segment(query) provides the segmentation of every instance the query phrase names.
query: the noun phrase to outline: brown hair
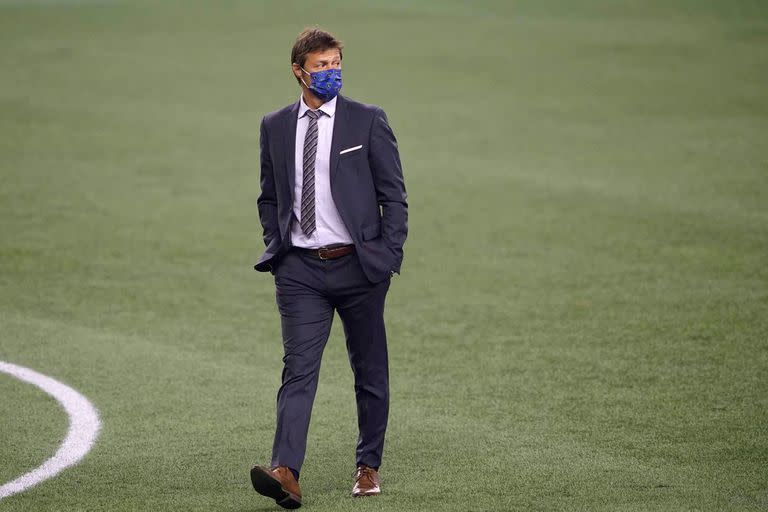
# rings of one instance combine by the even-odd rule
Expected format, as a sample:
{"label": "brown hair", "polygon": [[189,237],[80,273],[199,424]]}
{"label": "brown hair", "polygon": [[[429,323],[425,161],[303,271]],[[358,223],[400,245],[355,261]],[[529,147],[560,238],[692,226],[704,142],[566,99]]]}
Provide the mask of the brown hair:
{"label": "brown hair", "polygon": [[295,63],[302,67],[304,66],[308,54],[319,51],[323,51],[335,48],[339,50],[340,58],[342,55],[343,43],[334,37],[332,34],[317,27],[307,27],[298,36],[292,49],[291,56],[291,63]]}

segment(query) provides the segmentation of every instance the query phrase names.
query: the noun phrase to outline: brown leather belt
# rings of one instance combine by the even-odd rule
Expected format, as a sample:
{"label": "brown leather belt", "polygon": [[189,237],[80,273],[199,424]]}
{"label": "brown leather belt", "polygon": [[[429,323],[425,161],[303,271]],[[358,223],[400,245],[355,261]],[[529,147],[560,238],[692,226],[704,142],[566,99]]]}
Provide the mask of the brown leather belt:
{"label": "brown leather belt", "polygon": [[342,246],[322,247],[318,249],[311,249],[296,247],[303,253],[308,254],[322,260],[333,260],[350,254],[354,252],[354,245],[340,245]]}

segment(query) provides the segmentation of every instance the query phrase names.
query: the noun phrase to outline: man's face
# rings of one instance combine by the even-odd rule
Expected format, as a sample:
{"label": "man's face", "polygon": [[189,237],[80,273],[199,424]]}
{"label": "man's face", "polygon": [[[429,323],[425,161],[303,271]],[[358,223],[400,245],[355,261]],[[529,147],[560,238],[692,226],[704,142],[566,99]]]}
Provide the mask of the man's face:
{"label": "man's face", "polygon": [[308,73],[330,69],[341,69],[341,55],[338,49],[333,48],[327,50],[315,52],[308,54],[303,67],[307,73],[304,72],[298,64],[294,63],[292,66],[294,74],[298,79],[302,80],[307,86],[311,86],[311,78]]}

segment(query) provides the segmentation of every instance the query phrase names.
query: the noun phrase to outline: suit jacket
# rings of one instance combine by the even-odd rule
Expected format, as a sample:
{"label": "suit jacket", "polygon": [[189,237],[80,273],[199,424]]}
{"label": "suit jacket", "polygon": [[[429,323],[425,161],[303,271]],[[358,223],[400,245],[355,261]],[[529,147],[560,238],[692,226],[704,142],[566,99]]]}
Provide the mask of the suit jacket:
{"label": "suit jacket", "polygon": [[[383,110],[376,106],[363,104],[338,95],[330,155],[330,186],[335,205],[353,241],[363,270],[370,281],[379,282],[389,277],[393,271],[399,273],[403,257],[403,247],[407,234],[407,197],[396,140]],[[273,271],[280,259],[290,248],[291,222],[295,221],[293,214],[295,176],[295,143],[299,101],[266,116],[262,120],[260,137],[261,193],[257,201],[266,249],[255,265],[257,271]],[[362,145],[360,149],[339,154],[343,150]]]}

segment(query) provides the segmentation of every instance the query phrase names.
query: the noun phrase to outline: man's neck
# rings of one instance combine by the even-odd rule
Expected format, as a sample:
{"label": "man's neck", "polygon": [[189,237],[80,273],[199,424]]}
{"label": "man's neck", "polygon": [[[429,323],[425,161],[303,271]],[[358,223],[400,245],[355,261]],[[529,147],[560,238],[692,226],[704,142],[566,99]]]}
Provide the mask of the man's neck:
{"label": "man's neck", "polygon": [[318,108],[324,104],[324,102],[311,93],[307,88],[303,88],[303,98],[305,103],[309,108],[313,110],[317,110]]}

